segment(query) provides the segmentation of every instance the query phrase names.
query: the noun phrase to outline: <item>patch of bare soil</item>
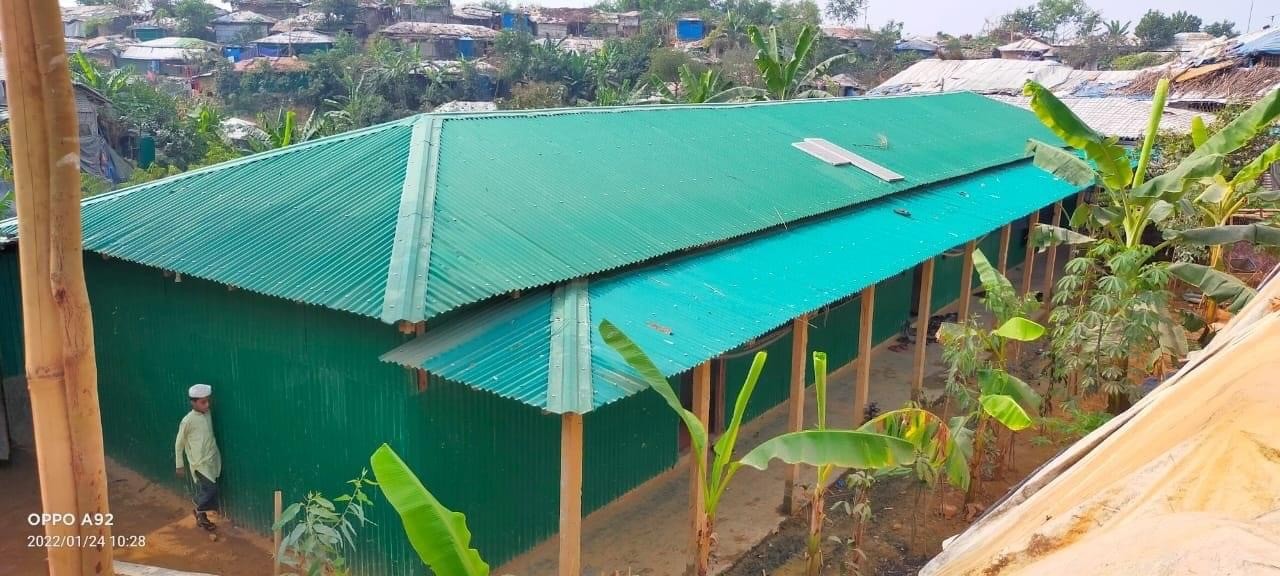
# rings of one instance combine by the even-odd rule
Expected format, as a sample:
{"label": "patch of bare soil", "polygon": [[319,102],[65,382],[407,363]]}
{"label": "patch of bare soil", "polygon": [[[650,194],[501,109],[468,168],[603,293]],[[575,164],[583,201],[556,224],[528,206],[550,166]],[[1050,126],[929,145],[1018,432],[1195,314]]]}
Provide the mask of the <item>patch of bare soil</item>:
{"label": "patch of bare soil", "polygon": [[[115,548],[115,559],[173,569],[224,575],[270,574],[272,569],[271,546],[269,539],[233,525],[229,519],[213,516],[219,527],[216,541],[196,525],[191,513],[191,504],[185,498],[126,469],[109,463],[108,470],[111,509],[114,516],[113,536],[125,536],[137,547]],[[45,549],[31,546],[30,537],[43,533],[41,528],[28,524],[27,515],[41,511],[39,486],[34,456],[28,452],[16,450],[13,461],[0,467],[0,548],[0,574],[31,575],[48,573]]]}
{"label": "patch of bare soil", "polygon": [[[981,508],[971,509],[968,519],[963,504],[964,494],[944,486],[933,492],[918,493],[914,478],[904,476],[879,480],[873,489],[870,501],[874,516],[864,530],[865,542],[861,549],[867,557],[858,573],[851,568],[852,554],[849,545],[831,540],[832,535],[846,542],[853,533],[854,521],[835,503],[853,498],[853,492],[835,485],[826,496],[827,518],[823,534],[824,567],[823,576],[842,576],[854,574],[885,576],[915,575],[925,563],[940,551],[944,540],[964,530],[975,518],[977,511],[991,505],[1026,476],[1062,449],[1064,445],[1035,445],[1031,441],[1035,431],[1027,431],[1016,435],[1015,462],[1003,475],[983,481],[976,502]],[[729,576],[799,576],[805,572],[805,543],[808,531],[807,511],[801,511],[802,516],[789,519],[775,533],[745,554],[724,575]]]}

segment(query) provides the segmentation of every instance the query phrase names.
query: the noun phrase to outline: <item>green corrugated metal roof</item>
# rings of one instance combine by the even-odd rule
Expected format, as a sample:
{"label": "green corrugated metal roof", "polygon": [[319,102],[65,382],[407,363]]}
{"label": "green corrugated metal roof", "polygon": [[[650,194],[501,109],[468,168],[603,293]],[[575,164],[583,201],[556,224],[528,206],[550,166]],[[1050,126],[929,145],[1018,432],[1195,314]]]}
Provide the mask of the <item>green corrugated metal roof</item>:
{"label": "green corrugated metal roof", "polygon": [[[652,359],[665,376],[680,373],[762,335],[793,318],[822,307],[908,269],[922,261],[992,231],[1079,190],[1026,161],[879,199],[830,215],[675,258],[526,293],[517,299],[500,299],[441,318],[424,335],[385,354],[382,359],[427,370],[432,374],[553,412],[585,412],[633,394],[646,387],[637,375],[603,342],[596,327],[606,318],[624,330]],[[573,405],[563,399],[574,394],[591,398]]]}
{"label": "green corrugated metal roof", "polygon": [[[1030,113],[970,93],[735,105],[601,108],[489,114],[424,115],[236,161],[131,188],[86,202],[84,212],[86,249],[267,294],[383,319],[419,321],[496,295],[595,274],[692,247],[721,241],[919,186],[1019,160],[1027,137],[1054,140]],[[855,168],[829,166],[790,145],[805,138],[826,138],[906,177],[889,184]]]}

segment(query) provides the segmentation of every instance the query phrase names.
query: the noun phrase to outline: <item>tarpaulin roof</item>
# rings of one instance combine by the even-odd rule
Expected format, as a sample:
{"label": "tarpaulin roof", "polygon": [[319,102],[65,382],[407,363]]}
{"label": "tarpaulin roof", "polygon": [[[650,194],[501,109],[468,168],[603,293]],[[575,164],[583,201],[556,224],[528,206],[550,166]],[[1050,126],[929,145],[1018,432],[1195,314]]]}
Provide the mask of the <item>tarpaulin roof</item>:
{"label": "tarpaulin roof", "polygon": [[1144,71],[1095,71],[1077,70],[1057,62],[988,58],[973,60],[953,60],[927,59],[916,63],[895,75],[870,91],[874,95],[910,94],[961,91],[972,91],[985,94],[1019,95],[1026,81],[1034,80],[1059,95],[1102,96],[1124,87]]}
{"label": "tarpaulin roof", "polygon": [[1280,389],[1274,377],[1280,370],[1280,282],[1272,276],[1252,302],[1178,372],[1140,402],[1090,434],[1038,469],[970,528],[945,545],[943,551],[921,570],[921,575],[1046,576],[1159,574],[1168,576],[1274,574],[1280,564],[1280,417]]}
{"label": "tarpaulin roof", "polygon": [[1243,35],[1235,39],[1239,44],[1232,52],[1246,56],[1258,54],[1280,54],[1280,27],[1272,27]]}
{"label": "tarpaulin roof", "polygon": [[[1055,139],[1030,113],[971,93],[894,98],[838,99],[733,105],[616,107],[474,114],[423,115],[247,157],[95,197],[83,206],[85,249],[247,290],[395,322],[419,321],[500,295],[590,275],[771,228],[910,189],[1024,159],[1026,138]],[[827,164],[792,146],[807,138],[825,138],[905,177],[887,182],[865,171]]]}
{"label": "tarpaulin roof", "polygon": [[827,217],[649,265],[494,302],[433,323],[427,333],[385,355],[383,359],[416,368],[552,412],[585,412],[640,391],[645,385],[601,339],[596,326],[608,318],[642,347],[665,375],[677,374],[757,337],[795,317],[838,300],[1076,192],[1076,188],[1024,161],[865,203]]}
{"label": "tarpaulin roof", "polygon": [[[1114,136],[1128,140],[1141,140],[1147,129],[1152,107],[1152,101],[1118,97],[1062,97],[1061,101],[1093,129],[1107,136]],[[1192,119],[1200,115],[1206,123],[1213,122],[1214,114],[1169,107],[1164,107],[1158,130],[1186,134],[1190,132]],[[1030,98],[1022,96],[989,95],[990,98],[1030,110]]]}

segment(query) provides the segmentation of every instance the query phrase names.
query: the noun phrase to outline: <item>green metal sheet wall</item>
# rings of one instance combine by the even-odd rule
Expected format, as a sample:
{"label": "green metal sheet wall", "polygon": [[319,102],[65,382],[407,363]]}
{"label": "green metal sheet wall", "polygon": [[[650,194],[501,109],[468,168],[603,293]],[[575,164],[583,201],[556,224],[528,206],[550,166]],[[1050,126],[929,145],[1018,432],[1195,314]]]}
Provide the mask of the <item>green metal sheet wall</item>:
{"label": "green metal sheet wall", "polygon": [[[762,349],[769,355],[745,414],[745,420],[754,419],[771,408],[785,401],[789,395],[792,336],[790,332],[790,326],[779,328],[787,332]],[[737,354],[725,362],[725,373],[724,414],[728,417],[732,412],[734,404],[749,371],[754,357],[754,353],[738,354],[740,350],[729,354]],[[774,337],[775,332],[765,336],[760,340],[767,340]]]}
{"label": "green metal sheet wall", "polygon": [[[156,270],[90,255],[85,261],[94,315],[107,454],[173,490],[187,489],[172,477],[173,433],[186,408],[185,389],[195,381],[215,386],[215,428],[224,458],[225,507],[238,523],[263,532],[270,527],[272,490],[282,489],[286,501],[298,500],[311,489],[335,496],[367,464],[370,453],[384,441],[394,446],[443,503],[467,514],[475,545],[494,566],[555,534],[558,525],[559,419],[535,409],[433,377],[425,392],[418,392],[410,372],[376,358],[407,337],[374,320],[283,301],[188,278],[179,283]],[[592,510],[670,467],[676,458],[676,422],[655,393],[643,393],[589,415],[585,424],[584,508]],[[390,507],[379,499],[354,560],[366,574],[424,574]]]}
{"label": "green metal sheet wall", "polygon": [[904,325],[910,316],[912,305],[913,268],[877,284],[875,296],[875,310],[873,320],[873,342],[877,345],[888,340],[895,339],[902,333]]}
{"label": "green metal sheet wall", "polygon": [[956,301],[959,297],[961,290],[960,285],[964,266],[963,245],[953,250],[954,254],[944,254],[935,258],[935,265],[934,276],[930,298],[930,313],[934,313]]}
{"label": "green metal sheet wall", "polygon": [[21,375],[25,372],[22,327],[22,314],[17,245],[11,244],[0,250],[0,374],[7,378]]}

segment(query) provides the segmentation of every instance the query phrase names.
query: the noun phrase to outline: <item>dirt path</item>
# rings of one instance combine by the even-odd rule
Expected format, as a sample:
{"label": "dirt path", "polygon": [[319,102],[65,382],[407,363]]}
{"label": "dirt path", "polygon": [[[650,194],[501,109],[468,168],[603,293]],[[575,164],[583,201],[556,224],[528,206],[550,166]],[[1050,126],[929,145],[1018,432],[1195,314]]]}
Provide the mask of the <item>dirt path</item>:
{"label": "dirt path", "polygon": [[[115,517],[113,536],[128,536],[140,546],[131,548],[116,548],[116,558],[137,563],[175,569],[231,576],[271,574],[270,540],[234,526],[227,519],[220,519],[218,541],[211,541],[206,532],[196,527],[187,501],[182,497],[124,468],[109,463],[108,470],[112,512]],[[44,549],[29,546],[29,537],[43,533],[40,527],[28,525],[27,515],[41,511],[35,459],[31,452],[18,450],[9,465],[0,465],[0,483],[4,496],[0,500],[0,574],[28,576],[47,573]]]}

